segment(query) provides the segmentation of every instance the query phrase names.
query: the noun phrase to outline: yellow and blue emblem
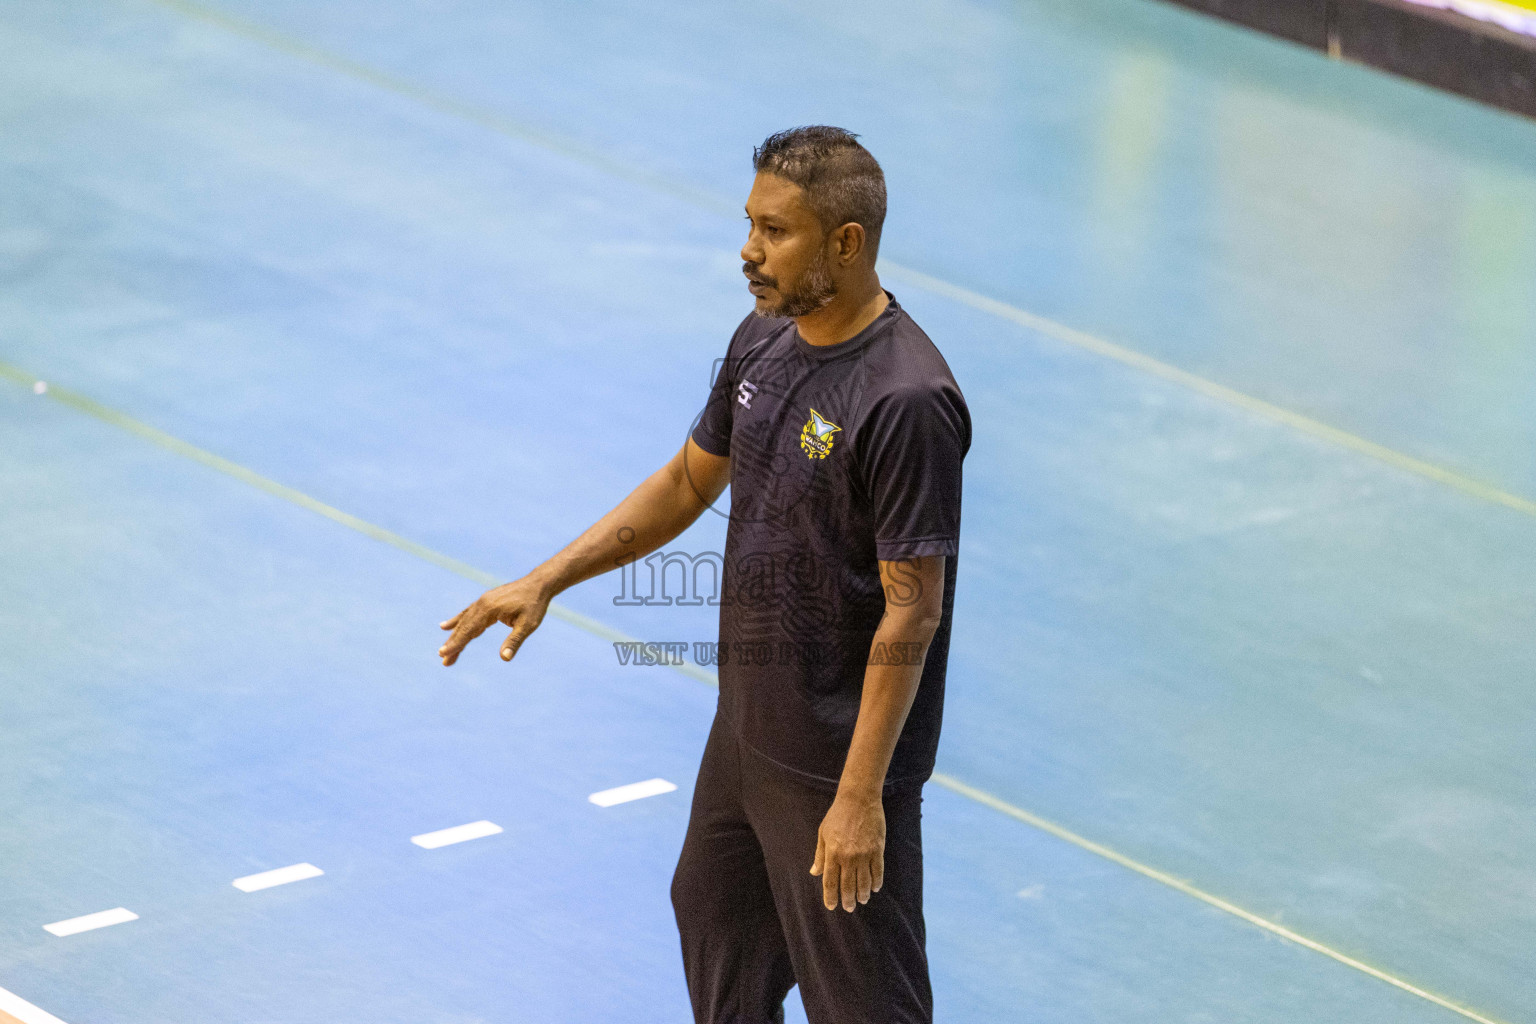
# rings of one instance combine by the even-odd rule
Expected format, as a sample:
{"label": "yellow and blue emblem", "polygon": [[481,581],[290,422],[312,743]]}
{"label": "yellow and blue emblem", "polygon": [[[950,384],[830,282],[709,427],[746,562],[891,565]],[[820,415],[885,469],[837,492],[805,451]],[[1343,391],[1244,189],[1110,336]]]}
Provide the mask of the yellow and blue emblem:
{"label": "yellow and blue emblem", "polygon": [[826,419],[813,408],[809,410],[812,417],[803,426],[800,438],[800,445],[810,459],[824,459],[830,452],[834,443],[833,433],[840,432],[842,428]]}

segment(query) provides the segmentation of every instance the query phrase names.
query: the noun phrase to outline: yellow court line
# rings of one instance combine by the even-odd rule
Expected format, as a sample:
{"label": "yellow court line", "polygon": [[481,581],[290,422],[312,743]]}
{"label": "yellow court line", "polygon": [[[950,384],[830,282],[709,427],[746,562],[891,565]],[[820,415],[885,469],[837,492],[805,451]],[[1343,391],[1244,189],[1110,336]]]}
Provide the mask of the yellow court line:
{"label": "yellow court line", "polygon": [[1209,893],[1183,880],[1140,862],[946,774],[935,772],[931,780],[954,792],[1043,831],[1055,837],[1203,902],[1279,937],[1318,953],[1406,992],[1481,1024],[1504,1024],[1386,972]]}
{"label": "yellow court line", "polygon": [[[497,586],[502,579],[343,511],[231,461],[110,408],[82,394],[50,384],[45,393],[47,397],[242,482],[268,494],[320,515],[350,529],[486,587]],[[633,638],[577,611],[552,602],[548,610],[550,615],[611,642],[636,642]],[[37,380],[31,375],[7,363],[0,362],[0,376],[31,388]],[[718,685],[715,676],[699,667],[685,664],[672,667],[712,685]]]}
{"label": "yellow court line", "polygon": [[529,123],[469,104],[294,38],[188,0],[148,0],[164,8],[262,44],[270,48],[405,97],[437,111],[570,158],[608,174],[652,188],[713,212],[736,213],[739,206],[703,189],[660,175],[653,174],[612,158],[598,150]]}
{"label": "yellow court line", "polygon": [[[1152,357],[908,267],[882,259],[881,272],[919,288],[1184,387],[1468,495],[1527,515],[1536,516],[1536,501],[1509,492],[1215,382]],[[425,106],[581,162],[618,178],[641,184],[713,212],[737,215],[741,206],[707,190],[640,169],[560,135],[432,91],[398,77],[188,0],[149,0],[158,5],[293,56],[419,102]]]}
{"label": "yellow court line", "polygon": [[[499,578],[338,509],[72,391],[49,384],[45,396],[254,487],[484,586],[496,585]],[[1481,1024],[1503,1024],[1259,916],[1170,875],[1142,863],[942,773],[934,773],[933,780],[948,789],[1192,897],[1265,930]],[[609,642],[633,641],[630,637],[580,613],[552,604],[548,613]],[[36,381],[33,375],[0,361],[0,375],[30,389]],[[702,667],[686,664],[669,666],[690,677],[718,686],[717,677]]]}
{"label": "yellow court line", "polygon": [[1292,428],[1481,499],[1536,517],[1536,501],[1517,496],[1444,468],[1397,451],[1322,422],[1246,394],[1131,349],[1113,343],[909,268],[886,264],[883,269],[900,280],[1112,360],[1178,384],[1199,393],[1281,423]]}

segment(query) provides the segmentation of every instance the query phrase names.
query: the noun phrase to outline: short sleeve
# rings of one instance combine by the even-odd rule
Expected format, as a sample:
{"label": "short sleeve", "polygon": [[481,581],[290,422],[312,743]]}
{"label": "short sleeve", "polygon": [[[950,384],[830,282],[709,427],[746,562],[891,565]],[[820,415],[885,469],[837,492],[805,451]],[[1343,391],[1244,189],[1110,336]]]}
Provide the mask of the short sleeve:
{"label": "short sleeve", "polygon": [[935,555],[957,555],[961,513],[962,461],[969,447],[971,427],[968,411],[958,389],[946,381],[929,386],[907,388],[884,396],[871,411],[864,445],[866,481],[873,509],[877,559],[888,561]]}
{"label": "short sleeve", "polygon": [[725,358],[719,362],[704,409],[691,435],[697,445],[709,454],[729,457],[733,422],[733,381],[736,376],[736,346],[751,319],[749,316],[737,329],[728,345]]}

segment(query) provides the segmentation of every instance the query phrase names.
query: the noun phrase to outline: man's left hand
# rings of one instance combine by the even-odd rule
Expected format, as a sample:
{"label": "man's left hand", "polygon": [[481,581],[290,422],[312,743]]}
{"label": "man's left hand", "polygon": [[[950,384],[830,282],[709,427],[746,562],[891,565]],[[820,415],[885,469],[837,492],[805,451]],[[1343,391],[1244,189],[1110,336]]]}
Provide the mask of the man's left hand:
{"label": "man's left hand", "polygon": [[822,876],[823,901],[828,910],[835,910],[840,902],[845,911],[852,912],[857,904],[867,903],[872,892],[878,891],[883,883],[885,831],[885,816],[880,796],[864,797],[845,795],[840,792],[820,825],[816,852],[810,874]]}

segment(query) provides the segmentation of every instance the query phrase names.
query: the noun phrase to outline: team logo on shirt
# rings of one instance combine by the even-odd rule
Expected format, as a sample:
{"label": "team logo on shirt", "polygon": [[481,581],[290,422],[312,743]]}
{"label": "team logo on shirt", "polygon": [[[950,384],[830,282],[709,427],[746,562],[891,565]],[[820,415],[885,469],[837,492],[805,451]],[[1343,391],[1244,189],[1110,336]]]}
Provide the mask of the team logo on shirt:
{"label": "team logo on shirt", "polygon": [[800,437],[800,445],[810,459],[824,459],[830,452],[834,444],[833,433],[840,432],[842,428],[826,419],[813,408],[810,409],[811,417],[803,426]]}

